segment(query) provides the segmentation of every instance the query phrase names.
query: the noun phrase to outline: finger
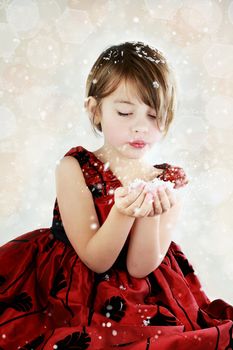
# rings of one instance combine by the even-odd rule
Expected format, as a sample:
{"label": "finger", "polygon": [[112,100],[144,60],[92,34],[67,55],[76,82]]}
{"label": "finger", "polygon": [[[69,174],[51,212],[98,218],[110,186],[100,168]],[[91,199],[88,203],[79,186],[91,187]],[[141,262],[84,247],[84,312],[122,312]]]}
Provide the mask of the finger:
{"label": "finger", "polygon": [[158,191],[158,197],[159,197],[163,212],[164,211],[168,211],[170,208],[170,202],[169,200],[166,192],[165,189],[161,188],[159,188]]}
{"label": "finger", "polygon": [[167,188],[165,188],[165,191],[169,200],[170,204],[170,207],[174,206],[176,202],[176,197],[174,193],[174,191],[171,191]]}
{"label": "finger", "polygon": [[142,186],[138,189],[134,189],[130,191],[130,189],[127,195],[125,196],[124,197],[122,201],[122,206],[125,208],[130,209],[131,206],[137,199],[139,203],[142,202],[143,197],[141,197],[141,196],[143,192],[143,187]]}
{"label": "finger", "polygon": [[135,216],[140,216],[141,209],[140,211],[140,209],[143,202],[144,198],[146,194],[144,190],[139,193],[138,192],[136,193],[129,194],[129,196],[127,196],[127,200],[125,208],[129,211],[128,212],[135,214]]}
{"label": "finger", "polygon": [[149,195],[146,190],[142,192],[135,202],[131,205],[131,209],[136,217],[142,217],[149,213],[152,207],[151,200],[152,202],[152,198]]}
{"label": "finger", "polygon": [[152,209],[147,216],[150,217],[155,216],[154,209]]}
{"label": "finger", "polygon": [[160,199],[157,192],[157,189],[155,189],[154,194],[154,202],[153,204],[155,215],[161,215],[163,211],[160,201]]}
{"label": "finger", "polygon": [[130,203],[134,202],[142,193],[144,189],[145,185],[143,182],[142,184],[141,184],[137,187],[134,188],[130,190],[129,188],[129,190],[127,198],[129,202]]}
{"label": "finger", "polygon": [[116,188],[114,192],[117,196],[122,197],[128,194],[129,190],[127,187],[120,187]]}
{"label": "finger", "polygon": [[144,199],[141,205],[140,210],[140,214],[142,217],[147,216],[151,212],[153,200],[153,196],[152,193],[148,192],[147,192],[144,197]]}

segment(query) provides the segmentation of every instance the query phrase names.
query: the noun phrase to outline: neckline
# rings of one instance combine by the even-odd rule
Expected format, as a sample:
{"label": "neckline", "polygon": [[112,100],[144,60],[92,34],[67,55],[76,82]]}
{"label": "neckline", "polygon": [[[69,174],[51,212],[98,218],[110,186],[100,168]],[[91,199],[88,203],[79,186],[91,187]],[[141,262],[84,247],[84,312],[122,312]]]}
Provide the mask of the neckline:
{"label": "neckline", "polygon": [[[114,173],[109,166],[108,166],[106,170],[104,170],[104,174],[108,173],[111,177],[111,178],[115,180],[119,183],[121,187],[125,187],[121,182],[117,176]],[[93,157],[96,161],[100,163],[103,168],[105,167],[105,163],[98,158],[93,152],[86,149],[85,147],[81,146],[82,149],[87,153]],[[161,173],[157,176],[156,176],[152,179],[156,178],[160,178],[165,172],[166,170],[166,166]],[[157,164],[152,166],[155,168],[160,169],[162,168],[157,167]]]}

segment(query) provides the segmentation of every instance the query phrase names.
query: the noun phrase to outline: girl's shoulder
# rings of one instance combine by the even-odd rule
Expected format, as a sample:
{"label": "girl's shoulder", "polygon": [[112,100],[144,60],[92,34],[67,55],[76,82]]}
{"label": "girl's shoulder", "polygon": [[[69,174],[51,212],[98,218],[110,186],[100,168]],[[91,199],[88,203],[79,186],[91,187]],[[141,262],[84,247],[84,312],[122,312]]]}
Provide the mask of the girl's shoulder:
{"label": "girl's shoulder", "polygon": [[66,156],[72,156],[76,158],[79,162],[81,166],[82,165],[90,160],[90,152],[84,148],[85,147],[79,145],[79,146],[72,147],[69,151],[64,154],[64,158]]}

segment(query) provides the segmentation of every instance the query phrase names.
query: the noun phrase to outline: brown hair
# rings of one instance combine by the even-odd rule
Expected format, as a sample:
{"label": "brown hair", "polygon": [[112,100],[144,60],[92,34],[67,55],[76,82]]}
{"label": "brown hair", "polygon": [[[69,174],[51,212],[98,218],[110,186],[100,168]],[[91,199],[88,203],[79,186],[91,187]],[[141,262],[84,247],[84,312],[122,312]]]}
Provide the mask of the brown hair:
{"label": "brown hair", "polygon": [[[144,42],[127,42],[112,46],[102,52],[92,67],[87,79],[86,88],[86,97],[93,96],[97,101],[97,109],[101,112],[101,100],[115,91],[119,84],[123,80],[128,81],[132,83],[136,86],[140,99],[147,105],[153,108],[156,112],[156,120],[159,130],[166,135],[170,124],[174,117],[176,106],[176,85],[173,73],[170,69],[163,54],[157,49],[143,43]],[[94,132],[98,135],[97,131],[102,131],[100,122],[97,126],[94,122],[95,114],[91,121]]]}

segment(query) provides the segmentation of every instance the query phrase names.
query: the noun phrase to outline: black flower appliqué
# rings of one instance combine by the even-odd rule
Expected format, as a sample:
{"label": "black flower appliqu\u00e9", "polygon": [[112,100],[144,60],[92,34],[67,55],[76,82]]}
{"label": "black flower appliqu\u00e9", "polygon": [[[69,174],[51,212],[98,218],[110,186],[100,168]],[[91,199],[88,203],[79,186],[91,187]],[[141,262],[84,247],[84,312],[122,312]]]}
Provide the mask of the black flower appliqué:
{"label": "black flower appliqu\u00e9", "polygon": [[192,266],[184,255],[181,251],[178,251],[175,257],[178,264],[180,268],[181,269],[184,276],[184,278],[187,274],[195,272],[194,271],[193,266]]}
{"label": "black flower appliqu\u00e9", "polygon": [[199,307],[197,315],[197,320],[196,320],[198,324],[202,329],[207,328],[209,327],[208,322],[209,321],[205,319],[206,312]]}
{"label": "black flower appliqu\u00e9", "polygon": [[0,286],[1,286],[6,282],[6,278],[4,276],[0,275]]}
{"label": "black flower appliqu\u00e9", "polygon": [[35,350],[43,343],[45,338],[44,335],[41,335],[39,336],[29,343],[28,343],[22,347],[17,348],[20,350],[31,350],[31,349]]}
{"label": "black flower appliqu\u00e9", "polygon": [[[151,318],[150,319],[150,325],[158,325],[165,326],[169,325],[174,326],[178,324],[177,319],[172,313],[171,311],[167,310],[164,309],[164,310],[163,314],[160,310],[160,306],[158,304],[158,310],[156,314]],[[167,306],[166,307],[168,310]]]}
{"label": "black flower appliqu\u00e9", "polygon": [[93,195],[93,196],[98,198],[99,197],[103,196],[103,185],[100,183],[96,183],[98,184],[89,185],[89,188]]}
{"label": "black flower appliqu\u00e9", "polygon": [[56,344],[57,346],[57,349],[62,350],[84,350],[88,348],[90,344],[91,339],[88,333],[84,332],[75,332],[71,334],[70,334],[63,339],[59,341],[57,341],[55,345],[54,343],[54,349]]}
{"label": "black flower appliqu\u00e9", "polygon": [[21,312],[25,312],[29,311],[32,307],[32,299],[30,295],[27,294],[29,293],[23,292],[22,293],[13,297],[13,298],[14,299],[9,302],[0,302],[0,315],[2,315],[7,308],[11,308],[17,311]]}
{"label": "black flower appliqu\u00e9", "polygon": [[101,314],[117,322],[118,322],[124,317],[126,308],[126,303],[124,299],[118,296],[114,296],[109,299],[106,300],[102,308],[101,309]]}
{"label": "black flower appliqu\u00e9", "polygon": [[66,283],[65,277],[63,271],[63,267],[60,267],[60,268],[57,273],[54,279],[53,286],[50,292],[50,295],[54,297],[56,297],[56,296],[59,291],[67,286],[67,281]]}
{"label": "black flower appliqu\u00e9", "polygon": [[78,160],[80,164],[80,166],[82,166],[87,163],[90,159],[90,155],[85,151],[80,151],[78,154]]}

